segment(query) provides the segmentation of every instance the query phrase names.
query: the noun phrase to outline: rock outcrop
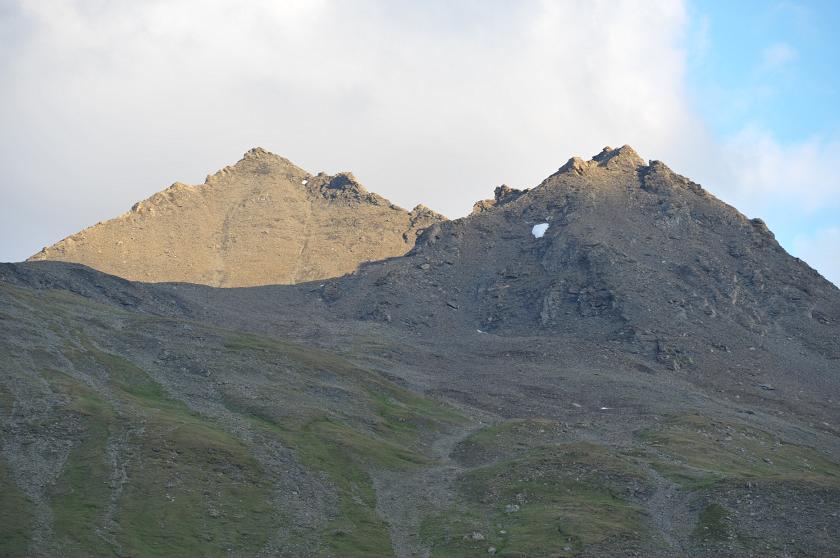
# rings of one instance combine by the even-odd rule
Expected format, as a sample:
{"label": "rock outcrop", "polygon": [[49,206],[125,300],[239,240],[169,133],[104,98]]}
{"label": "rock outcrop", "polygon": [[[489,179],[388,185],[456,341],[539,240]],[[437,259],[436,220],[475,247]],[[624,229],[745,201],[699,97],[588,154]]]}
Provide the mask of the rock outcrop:
{"label": "rock outcrop", "polygon": [[516,200],[522,195],[529,191],[528,189],[522,190],[515,189],[503,184],[494,189],[494,199],[481,200],[475,203],[472,210],[472,214],[477,214]]}

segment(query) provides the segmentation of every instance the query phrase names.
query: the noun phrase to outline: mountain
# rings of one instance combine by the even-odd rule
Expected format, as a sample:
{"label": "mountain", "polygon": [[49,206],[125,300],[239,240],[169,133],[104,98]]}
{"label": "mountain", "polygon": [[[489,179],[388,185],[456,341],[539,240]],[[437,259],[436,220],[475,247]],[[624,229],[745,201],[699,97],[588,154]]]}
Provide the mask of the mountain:
{"label": "mountain", "polygon": [[835,533],[840,529],[840,291],[806,265],[785,253],[761,221],[751,220],[659,162],[646,162],[627,146],[602,152],[590,160],[572,159],[539,185],[524,192],[501,186],[468,217],[431,224],[406,255],[363,264],[348,275],[306,283],[223,290],[200,284],[137,283],[72,263],[46,261],[0,266],[0,556],[276,556],[375,557],[834,556],[840,550]]}
{"label": "mountain", "polygon": [[81,263],[99,270],[134,280],[153,282],[178,281],[229,287],[294,283],[341,275],[353,271],[362,262],[402,255],[412,247],[419,231],[444,217],[421,205],[408,212],[365,190],[350,173],[312,175],[285,159],[257,147],[247,152],[239,162],[208,177],[205,183],[196,187],[178,183],[133,206],[130,212],[93,226],[67,238],[31,257],[30,261],[53,260]]}
{"label": "mountain", "polygon": [[[834,380],[840,357],[838,338],[840,291],[806,264],[786,253],[760,219],[749,219],[659,161],[646,164],[631,147],[605,150],[588,162],[574,158],[535,188],[525,192],[499,188],[491,210],[481,210],[466,218],[433,225],[425,231],[406,258],[365,264],[350,278],[325,283],[323,296],[334,310],[346,317],[383,320],[411,330],[475,330],[502,335],[537,335],[578,341],[582,338],[635,355],[675,371],[699,375],[698,381],[742,385],[743,396],[750,396],[756,384],[771,384],[824,394]],[[542,223],[548,227],[538,239],[531,229]]]}

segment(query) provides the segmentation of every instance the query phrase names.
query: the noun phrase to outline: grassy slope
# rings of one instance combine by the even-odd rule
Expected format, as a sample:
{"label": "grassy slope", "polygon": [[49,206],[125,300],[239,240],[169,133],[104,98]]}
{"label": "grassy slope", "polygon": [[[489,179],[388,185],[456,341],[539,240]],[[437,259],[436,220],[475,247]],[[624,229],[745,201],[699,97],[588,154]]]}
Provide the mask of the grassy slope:
{"label": "grassy slope", "polygon": [[0,460],[0,556],[13,557],[26,555],[26,550],[29,546],[33,521],[31,505],[23,493],[17,488],[8,474],[7,467]]}
{"label": "grassy slope", "polygon": [[295,450],[300,460],[309,469],[326,473],[338,492],[339,508],[337,516],[330,521],[324,530],[325,554],[344,557],[387,556],[392,553],[388,525],[375,513],[376,499],[369,472],[373,468],[401,470],[427,465],[431,462],[423,454],[419,436],[463,420],[458,414],[434,401],[421,397],[323,351],[302,348],[278,341],[239,335],[225,343],[228,349],[261,353],[262,358],[269,359],[282,355],[294,360],[297,371],[315,377],[321,370],[328,370],[356,387],[355,396],[369,406],[373,413],[364,424],[346,424],[327,409],[297,419],[279,418],[270,407],[235,399],[231,394],[226,395],[228,408],[247,417]]}
{"label": "grassy slope", "polygon": [[[0,556],[22,556],[30,543],[33,520],[31,505],[27,498],[15,484],[4,461],[0,458]],[[0,417],[8,416],[12,410],[13,397],[5,387],[0,383]]]}
{"label": "grassy slope", "polygon": [[[21,362],[35,362],[51,390],[67,399],[60,413],[81,427],[63,471],[50,490],[56,540],[70,556],[223,556],[230,550],[255,555],[277,524],[290,519],[279,515],[267,498],[272,489],[247,443],[212,418],[194,412],[166,390],[131,355],[117,354],[115,339],[140,348],[149,330],[174,352],[205,352],[206,360],[249,371],[267,382],[255,387],[257,398],[241,386],[227,385],[217,388],[223,406],[261,435],[272,437],[291,450],[308,471],[322,476],[338,495],[337,506],[319,534],[321,556],[386,556],[392,553],[387,525],[375,512],[375,496],[369,473],[374,469],[406,470],[433,465],[426,442],[463,419],[446,406],[405,389],[331,353],[282,341],[188,324],[208,339],[206,346],[178,345],[175,321],[153,317],[139,317],[60,293],[13,293],[24,310],[0,315],[3,324],[27,329],[27,338],[37,339],[40,328],[54,340],[33,347]],[[425,519],[422,534],[436,557],[485,556],[492,546],[499,556],[573,556],[590,548],[636,541],[651,536],[638,494],[649,489],[642,467],[650,465],[690,492],[703,493],[720,482],[743,480],[808,483],[833,487],[840,485],[840,467],[815,451],[748,426],[692,415],[671,418],[638,433],[634,451],[565,440],[554,421],[510,421],[478,431],[455,451],[465,466],[453,505]],[[0,555],[25,555],[33,526],[32,505],[12,481],[6,464],[0,461]],[[693,536],[723,538],[727,509],[712,502],[700,510]],[[120,491],[108,448],[121,442],[126,480]],[[0,382],[0,410],[7,416],[14,400]],[[74,376],[58,369],[57,350],[74,364]],[[132,323],[126,330],[112,328],[116,319]]]}
{"label": "grassy slope", "polygon": [[[62,293],[43,292],[44,297],[15,291],[32,334],[46,321],[49,334],[62,340],[61,355],[74,364],[74,375],[58,370],[54,339],[29,350],[44,367],[39,371],[54,393],[63,395],[67,403],[60,413],[79,424],[79,434],[61,473],[49,492],[56,540],[68,556],[227,556],[230,549],[248,555],[259,552],[278,522],[287,521],[267,500],[272,488],[246,444],[210,418],[194,413],[130,359],[103,348],[139,331],[174,329],[178,324],[164,318],[134,316]],[[430,464],[424,453],[424,438],[463,419],[455,412],[326,352],[272,339],[191,325],[213,338],[221,337],[224,342],[209,349],[208,359],[221,359],[230,366],[264,364],[267,375],[271,366],[281,361],[292,382],[273,381],[279,401],[255,402],[236,387],[226,386],[220,394],[227,409],[265,436],[272,436],[294,451],[300,463],[338,490],[339,506],[321,534],[323,556],[388,556],[392,550],[387,525],[375,512],[376,500],[369,473],[374,468],[401,470]],[[300,387],[321,388],[313,378],[329,374],[353,402],[355,412],[337,409]],[[23,553],[31,523],[23,512],[3,524],[3,543]],[[5,503],[25,511],[27,503],[0,469]],[[120,443],[125,480],[116,475],[108,448]],[[281,413],[282,401],[300,401],[301,411],[292,415]],[[127,329],[112,327],[114,318],[133,322]],[[172,345],[173,351],[194,349]]]}
{"label": "grassy slope", "polygon": [[[180,402],[171,398],[140,369],[127,360],[100,350],[83,337],[82,350],[64,349],[79,370],[91,366],[101,367],[119,404],[119,411],[83,384],[60,373],[54,373],[50,379],[56,389],[71,397],[67,412],[81,415],[85,433],[72,452],[52,492],[56,534],[69,556],[110,556],[118,551],[134,556],[162,556],[183,555],[224,556],[229,548],[257,551],[266,540],[270,525],[264,484],[259,466],[249,454],[246,446],[210,421],[190,411]],[[105,532],[104,516],[112,488],[112,467],[108,460],[107,447],[112,438],[130,437],[124,458],[127,477],[114,512],[116,532]],[[133,437],[127,433],[133,428]]]}
{"label": "grassy slope", "polygon": [[658,427],[641,431],[638,435],[640,446],[656,468],[676,482],[689,489],[705,488],[724,480],[759,480],[805,482],[829,486],[840,486],[840,465],[831,461],[811,448],[778,438],[763,430],[745,425],[716,420],[700,415],[683,415],[670,418]]}
{"label": "grassy slope", "polygon": [[[457,502],[450,510],[426,521],[423,534],[433,548],[433,556],[448,557],[487,556],[489,547],[495,548],[498,556],[574,556],[591,545],[636,540],[645,536],[646,526],[641,508],[632,501],[627,486],[644,486],[644,475],[633,461],[596,444],[561,442],[554,438],[557,423],[540,420],[515,420],[482,429],[463,442],[455,454],[472,465],[459,484]],[[496,455],[501,460],[488,465],[475,464],[476,455],[482,461]]]}
{"label": "grassy slope", "polygon": [[[568,441],[559,423],[545,420],[513,420],[482,429],[461,443],[454,454],[468,467],[458,488],[458,499],[451,509],[426,521],[423,535],[433,547],[433,556],[448,557],[486,556],[489,548],[494,547],[498,556],[574,556],[592,547],[618,546],[646,539],[656,546],[655,534],[650,532],[650,520],[641,505],[653,488],[643,470],[649,464],[701,501],[719,483],[742,481],[797,483],[840,488],[840,466],[808,447],[783,441],[761,430],[741,424],[729,424],[698,415],[686,415],[667,419],[654,428],[637,432],[637,445],[631,449]],[[698,539],[724,541],[730,534],[728,509],[713,500],[702,505],[691,534]],[[511,511],[510,505],[519,505],[519,510]]]}

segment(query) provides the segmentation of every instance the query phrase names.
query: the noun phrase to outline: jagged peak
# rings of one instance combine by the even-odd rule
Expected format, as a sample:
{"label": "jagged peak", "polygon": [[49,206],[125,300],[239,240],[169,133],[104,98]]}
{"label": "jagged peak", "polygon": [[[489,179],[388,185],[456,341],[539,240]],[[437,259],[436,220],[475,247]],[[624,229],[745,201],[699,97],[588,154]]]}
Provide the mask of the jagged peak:
{"label": "jagged peak", "polygon": [[519,189],[513,188],[505,184],[502,184],[494,189],[494,199],[497,204],[504,203],[512,201],[528,191],[528,189],[521,190]]}
{"label": "jagged peak", "polygon": [[257,146],[250,149],[243,155],[243,159],[254,158],[259,158],[270,155],[272,154],[270,152],[261,147]]}
{"label": "jagged peak", "polygon": [[496,207],[501,206],[514,201],[529,191],[529,189],[520,190],[509,186],[504,183],[494,189],[494,199],[479,200],[473,205],[472,214],[478,214]]}
{"label": "jagged peak", "polygon": [[429,213],[437,213],[427,206],[423,204],[418,204],[411,209],[410,213],[414,214]]}
{"label": "jagged peak", "polygon": [[288,159],[267,150],[261,147],[253,147],[244,153],[240,161],[266,160],[267,159],[292,165],[294,164]]}
{"label": "jagged peak", "polygon": [[415,220],[421,218],[428,218],[437,221],[443,221],[447,220],[447,217],[423,204],[417,204],[409,213],[410,217]]}
{"label": "jagged peak", "polygon": [[293,169],[300,170],[293,162],[286,158],[269,151],[261,147],[254,147],[245,152],[245,153],[235,166],[238,166],[243,163],[250,163],[254,162],[261,163],[266,163],[288,167]]}
{"label": "jagged peak", "polygon": [[558,170],[559,173],[563,173],[572,172],[579,174],[583,174],[587,169],[590,163],[577,156],[573,156],[562,166]]}
{"label": "jagged peak", "polygon": [[558,173],[567,173],[572,172],[578,174],[583,174],[593,168],[599,167],[611,170],[630,169],[635,169],[640,167],[647,166],[645,160],[641,158],[635,150],[627,144],[619,148],[604,147],[601,152],[597,154],[587,161],[577,156],[570,158],[558,171]]}
{"label": "jagged peak", "polygon": [[352,172],[346,171],[338,173],[332,177],[326,185],[326,188],[345,191],[351,191],[356,192],[362,195],[369,193],[360,182],[356,178]]}
{"label": "jagged peak", "polygon": [[633,148],[626,144],[621,147],[614,149],[607,146],[603,148],[601,152],[593,157],[592,160],[597,162],[602,166],[609,166],[611,162],[629,163],[637,167],[646,165],[645,160],[641,158]]}
{"label": "jagged peak", "polygon": [[254,147],[245,152],[241,159],[233,165],[226,166],[215,173],[207,176],[205,183],[207,184],[215,182],[231,174],[242,173],[251,173],[267,175],[276,174],[286,175],[292,177],[301,177],[310,176],[308,172],[296,165],[288,159],[259,147]]}
{"label": "jagged peak", "polygon": [[392,205],[389,201],[375,193],[369,192],[356,178],[351,172],[344,171],[331,176],[325,173],[319,173],[304,185],[314,194],[318,195],[327,200],[336,201],[342,200],[345,202],[366,203],[374,205]]}

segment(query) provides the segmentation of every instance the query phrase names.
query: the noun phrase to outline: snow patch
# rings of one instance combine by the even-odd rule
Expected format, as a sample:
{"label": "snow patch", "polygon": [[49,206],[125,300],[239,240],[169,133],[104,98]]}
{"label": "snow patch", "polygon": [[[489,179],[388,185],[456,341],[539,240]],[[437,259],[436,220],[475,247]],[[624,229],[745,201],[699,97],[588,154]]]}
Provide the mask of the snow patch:
{"label": "snow patch", "polygon": [[539,223],[541,224],[534,225],[532,229],[532,233],[535,238],[542,238],[549,226],[549,223]]}

